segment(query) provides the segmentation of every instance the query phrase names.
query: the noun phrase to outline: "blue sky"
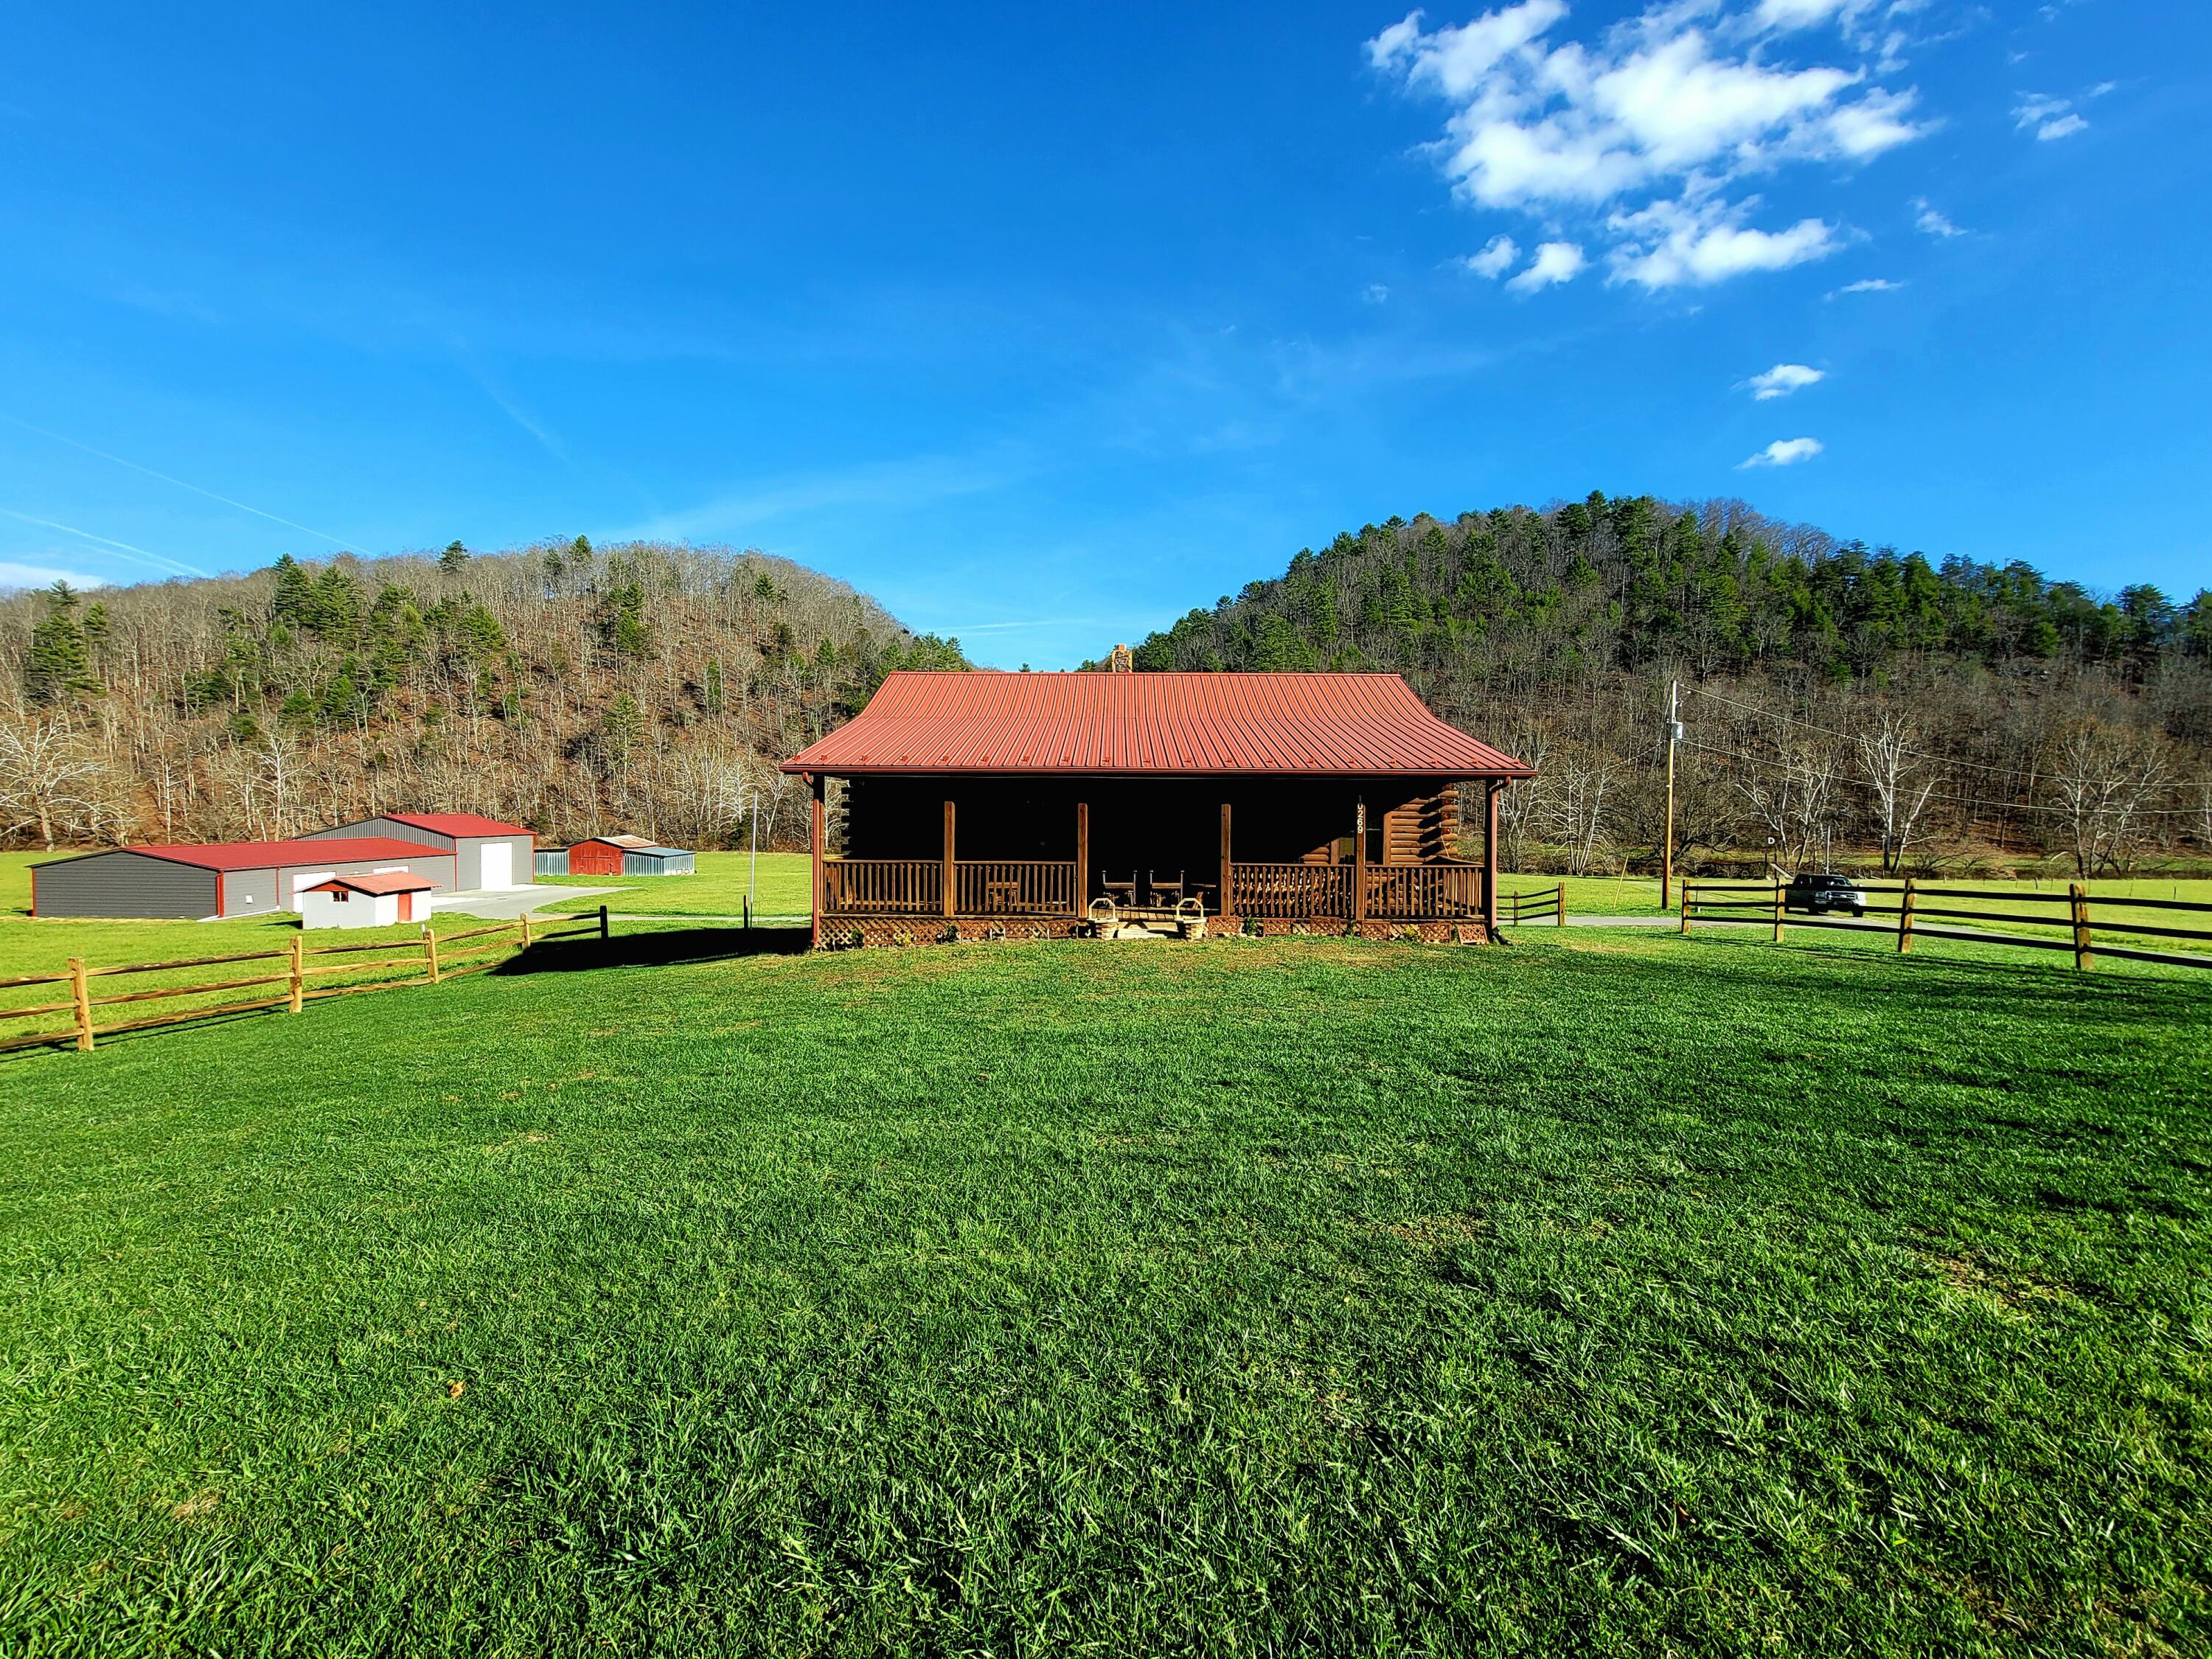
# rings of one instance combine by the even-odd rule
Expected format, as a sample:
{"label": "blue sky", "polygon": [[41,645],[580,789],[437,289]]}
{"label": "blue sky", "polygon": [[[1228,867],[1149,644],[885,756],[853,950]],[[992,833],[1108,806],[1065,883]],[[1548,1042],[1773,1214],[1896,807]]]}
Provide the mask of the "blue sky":
{"label": "blue sky", "polygon": [[1681,499],[1726,495],[1872,543],[2035,564],[2100,587],[2148,579],[2183,596],[2212,579],[2203,491],[2212,441],[2205,270],[2212,242],[2212,8],[2197,0],[1729,0],[1644,6],[1526,0],[1504,8],[1365,6],[171,8],[9,5],[0,100],[0,580],[133,580],[356,550],[647,535],[765,547],[854,582],[915,627],[957,632],[980,661],[1065,666],[1280,568],[1297,549],[1385,516],[1642,490]]}

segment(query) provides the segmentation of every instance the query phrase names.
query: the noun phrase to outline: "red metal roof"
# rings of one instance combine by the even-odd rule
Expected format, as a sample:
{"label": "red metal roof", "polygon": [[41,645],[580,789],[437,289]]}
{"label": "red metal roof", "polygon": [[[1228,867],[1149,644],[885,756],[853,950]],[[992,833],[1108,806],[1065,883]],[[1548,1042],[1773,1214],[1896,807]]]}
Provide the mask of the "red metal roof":
{"label": "red metal roof", "polygon": [[1399,674],[1329,672],[1171,673],[942,672],[902,671],[890,675],[859,716],[784,763],[784,771],[848,775],[896,773],[1228,774],[1528,775],[1530,768],[1436,718]]}
{"label": "red metal roof", "polygon": [[401,872],[380,872],[363,875],[338,875],[306,890],[311,891],[320,891],[341,887],[369,895],[382,895],[433,890],[435,884],[424,878]]}
{"label": "red metal roof", "polygon": [[526,827],[467,813],[429,813],[390,812],[379,815],[389,819],[450,836],[527,836],[532,833]]}
{"label": "red metal roof", "polygon": [[[392,859],[449,858],[453,854],[388,836],[321,840],[204,844],[144,844],[104,850],[129,852],[169,861],[221,871],[324,865]],[[100,856],[97,853],[77,855],[82,857]]]}

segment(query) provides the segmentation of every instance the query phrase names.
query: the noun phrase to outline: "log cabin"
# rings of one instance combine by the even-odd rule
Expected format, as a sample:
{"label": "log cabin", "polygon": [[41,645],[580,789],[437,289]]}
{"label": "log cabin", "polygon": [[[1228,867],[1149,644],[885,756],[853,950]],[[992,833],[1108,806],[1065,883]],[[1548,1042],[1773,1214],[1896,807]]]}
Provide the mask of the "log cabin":
{"label": "log cabin", "polygon": [[[890,674],[860,714],[784,763],[811,786],[815,945],[905,943],[966,937],[1064,937],[1110,925],[1172,927],[1202,915],[1207,931],[1418,935],[1437,940],[1495,938],[1496,797],[1531,768],[1437,718],[1396,673],[1133,672],[899,672]],[[1465,795],[1468,817],[1482,826],[1480,861],[1459,858]]]}

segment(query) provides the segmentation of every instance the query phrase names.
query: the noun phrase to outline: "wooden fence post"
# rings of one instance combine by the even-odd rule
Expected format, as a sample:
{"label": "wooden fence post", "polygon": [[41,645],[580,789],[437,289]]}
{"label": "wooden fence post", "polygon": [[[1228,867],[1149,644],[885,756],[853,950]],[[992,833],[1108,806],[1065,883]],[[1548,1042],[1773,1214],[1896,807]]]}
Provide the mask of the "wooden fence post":
{"label": "wooden fence post", "polygon": [[1911,953],[1916,898],[1914,878],[1908,876],[1905,879],[1900,905],[1898,949],[1900,954]]}
{"label": "wooden fence post", "polygon": [[608,906],[603,902],[599,908],[599,938],[603,943],[610,938],[610,921]]}
{"label": "wooden fence post", "polygon": [[1783,943],[1784,937],[1784,900],[1785,890],[1783,884],[1778,880],[1775,883],[1773,903],[1773,940],[1777,943]]}
{"label": "wooden fence post", "polygon": [[1557,889],[1558,900],[1556,925],[1563,928],[1566,924],[1566,899],[1564,879]]}
{"label": "wooden fence post", "polygon": [[441,974],[436,937],[429,924],[424,923],[422,931],[429,982],[435,984],[441,981]]}
{"label": "wooden fence post", "polygon": [[76,1031],[76,1047],[80,1051],[90,1051],[95,1047],[86,966],[82,957],[71,957],[66,962],[70,981]]}
{"label": "wooden fence post", "polygon": [[1680,890],[1680,931],[1681,935],[1687,936],[1691,930],[1692,884],[1686,880],[1681,884]]}
{"label": "wooden fence post", "polygon": [[2094,959],[2092,946],[2087,896],[2082,884],[2069,884],[2069,896],[2075,957],[2076,969],[2085,970],[2094,967]]}
{"label": "wooden fence post", "polygon": [[302,934],[295,932],[291,941],[289,951],[287,1008],[289,1013],[297,1014],[302,1011],[304,986],[304,945]]}

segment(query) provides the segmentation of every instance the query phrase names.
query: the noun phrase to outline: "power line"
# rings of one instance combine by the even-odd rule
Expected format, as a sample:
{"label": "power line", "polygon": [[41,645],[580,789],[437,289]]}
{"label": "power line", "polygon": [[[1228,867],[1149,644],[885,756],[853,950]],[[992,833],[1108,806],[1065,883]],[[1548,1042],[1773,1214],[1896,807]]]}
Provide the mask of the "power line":
{"label": "power line", "polygon": [[[2063,814],[2069,810],[2061,805],[2026,801],[2002,802],[1984,797],[1958,795],[1931,792],[1926,799],[1978,808],[1993,814],[2020,811]],[[1687,739],[1693,752],[1701,757],[1715,757],[1747,765],[1757,765],[1758,758],[1736,750],[1710,748],[1695,737]],[[2144,808],[2136,810],[2130,815],[2138,817],[2197,817],[2199,809]],[[1857,787],[1870,788],[1874,787],[1861,777],[1850,776],[1846,781]],[[1917,795],[1918,791],[1900,791]]]}
{"label": "power line", "polygon": [[[1822,726],[1794,714],[1777,712],[1734,699],[1703,687],[1689,687],[1690,692],[1764,718],[1781,720],[1841,740],[1856,742],[1858,735]],[[1946,757],[1913,750],[1899,750],[1900,754],[1940,764],[2019,776],[2022,769],[2017,766],[2006,767]]]}

